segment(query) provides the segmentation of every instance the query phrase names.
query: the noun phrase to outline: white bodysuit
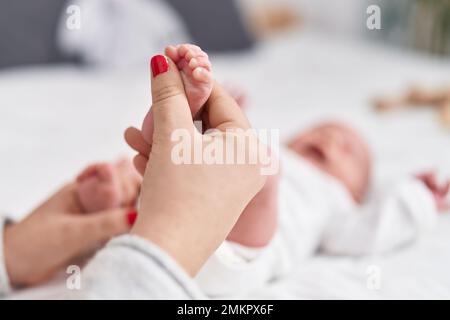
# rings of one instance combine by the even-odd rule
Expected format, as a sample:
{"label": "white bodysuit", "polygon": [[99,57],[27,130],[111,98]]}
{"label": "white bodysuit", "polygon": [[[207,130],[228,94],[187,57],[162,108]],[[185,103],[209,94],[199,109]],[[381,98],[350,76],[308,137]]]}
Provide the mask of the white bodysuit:
{"label": "white bodysuit", "polygon": [[353,255],[379,254],[397,249],[412,242],[425,232],[432,229],[436,219],[437,211],[433,197],[423,183],[413,177],[407,177],[401,181],[389,182],[373,191],[370,199],[362,207],[356,204],[347,190],[338,180],[324,173],[290,150],[282,150],[281,159],[283,168],[279,192],[279,225],[276,235],[267,247],[258,249],[248,248],[226,241],[208,261],[197,277],[197,281],[205,292],[212,298],[222,298],[242,296],[289,272],[307,258],[319,251],[326,254],[341,255]]}
{"label": "white bodysuit", "polygon": [[[75,298],[116,299],[155,299],[159,298],[202,299],[205,293],[211,298],[237,298],[246,296],[269,282],[287,274],[318,250],[331,254],[356,255],[385,252],[410,243],[432,227],[436,218],[436,208],[432,197],[422,183],[412,178],[408,178],[381,189],[369,203],[361,208],[355,205],[345,188],[336,180],[324,174],[295,154],[288,151],[282,154],[284,176],[280,181],[279,204],[279,227],[275,236],[266,248],[252,249],[228,242],[224,243],[209,260],[196,279],[196,283],[165,253],[147,241],[133,236],[125,235],[113,240],[93,258],[83,272],[83,290],[75,293]],[[3,229],[4,219],[0,214],[0,296],[7,294],[11,291],[3,254]]]}

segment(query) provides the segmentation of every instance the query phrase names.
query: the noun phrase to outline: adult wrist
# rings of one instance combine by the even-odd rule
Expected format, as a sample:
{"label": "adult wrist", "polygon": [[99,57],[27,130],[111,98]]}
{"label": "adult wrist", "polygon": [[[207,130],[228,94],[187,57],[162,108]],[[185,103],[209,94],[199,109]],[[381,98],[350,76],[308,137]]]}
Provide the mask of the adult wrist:
{"label": "adult wrist", "polygon": [[147,220],[146,217],[139,217],[130,233],[145,239],[156,245],[170,256],[192,277],[196,275],[208,258],[214,249],[208,250],[209,246],[205,247],[206,239],[197,239],[198,232],[184,224],[181,228],[165,221],[157,221],[158,219]]}

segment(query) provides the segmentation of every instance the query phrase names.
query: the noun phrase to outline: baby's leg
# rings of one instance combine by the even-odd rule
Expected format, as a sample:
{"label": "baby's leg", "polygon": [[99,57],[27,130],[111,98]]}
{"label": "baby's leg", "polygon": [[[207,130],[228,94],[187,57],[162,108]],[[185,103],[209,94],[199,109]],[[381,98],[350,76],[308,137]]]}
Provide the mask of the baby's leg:
{"label": "baby's leg", "polygon": [[134,206],[137,198],[141,182],[141,178],[129,160],[121,160],[114,164],[104,163],[94,164],[85,169],[77,178],[78,188],[78,196],[82,206],[86,213],[95,212],[121,207]]}
{"label": "baby's leg", "polygon": [[227,240],[249,247],[257,248],[266,246],[274,236],[277,227],[278,209],[278,198],[279,172],[276,175],[268,176],[266,183],[262,189],[251,201],[247,206],[241,215],[236,224],[228,236]]}

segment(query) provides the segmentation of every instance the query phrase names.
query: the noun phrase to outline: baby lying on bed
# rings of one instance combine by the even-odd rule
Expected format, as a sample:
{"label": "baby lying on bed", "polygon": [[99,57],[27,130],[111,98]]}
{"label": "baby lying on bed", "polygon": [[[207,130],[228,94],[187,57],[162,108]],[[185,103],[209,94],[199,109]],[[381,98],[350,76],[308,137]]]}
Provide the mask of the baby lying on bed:
{"label": "baby lying on bed", "polygon": [[[281,153],[282,174],[268,177],[266,185],[247,206],[227,240],[210,259],[198,276],[198,282],[210,296],[235,296],[255,289],[259,286],[288,272],[295,265],[318,250],[331,254],[352,255],[374,254],[385,252],[407,244],[432,227],[438,210],[446,210],[445,198],[450,185],[439,186],[432,174],[407,177],[400,181],[390,182],[370,199],[366,199],[370,180],[371,160],[368,146],[356,132],[342,123],[321,123],[295,137]],[[136,201],[140,179],[129,163],[122,161],[114,165],[105,164],[95,165],[79,177],[79,197],[87,212],[121,205],[131,205]],[[192,113],[196,114],[209,97],[213,84],[208,56],[196,46],[184,45],[167,48],[166,55],[176,63],[181,72]],[[142,153],[150,149],[153,126],[151,111],[144,120],[141,137],[127,140],[134,149]]]}

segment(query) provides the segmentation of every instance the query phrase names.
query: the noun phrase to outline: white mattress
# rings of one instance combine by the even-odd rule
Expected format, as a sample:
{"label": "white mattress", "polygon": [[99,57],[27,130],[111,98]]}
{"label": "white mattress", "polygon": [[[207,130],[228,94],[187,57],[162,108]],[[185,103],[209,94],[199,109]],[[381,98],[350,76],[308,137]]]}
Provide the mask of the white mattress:
{"label": "white mattress", "polygon": [[[450,84],[450,63],[366,44],[358,44],[305,32],[265,42],[250,54],[212,57],[218,79],[245,87],[249,96],[248,114],[256,128],[279,128],[283,139],[319,119],[336,117],[350,122],[362,130],[370,141],[376,161],[376,179],[395,174],[402,174],[435,167],[450,177],[450,133],[439,126],[436,114],[430,110],[418,110],[381,115],[373,114],[369,101],[374,95],[400,90],[411,83]],[[146,66],[139,72],[103,72],[96,70],[81,70],[66,66],[17,70],[0,73],[0,200],[0,209],[18,218],[25,214],[51,191],[72,177],[87,164],[99,160],[113,159],[122,154],[131,154],[122,139],[122,132],[129,125],[139,125],[149,105],[149,81]],[[289,278],[271,285],[251,297],[260,298],[450,298],[450,217],[443,216],[437,230],[416,245],[386,257],[355,259],[350,258],[318,257],[303,265]],[[374,264],[381,272],[381,290],[371,290],[367,288],[368,268]],[[20,292],[16,297],[57,296],[54,289],[44,289]]]}

